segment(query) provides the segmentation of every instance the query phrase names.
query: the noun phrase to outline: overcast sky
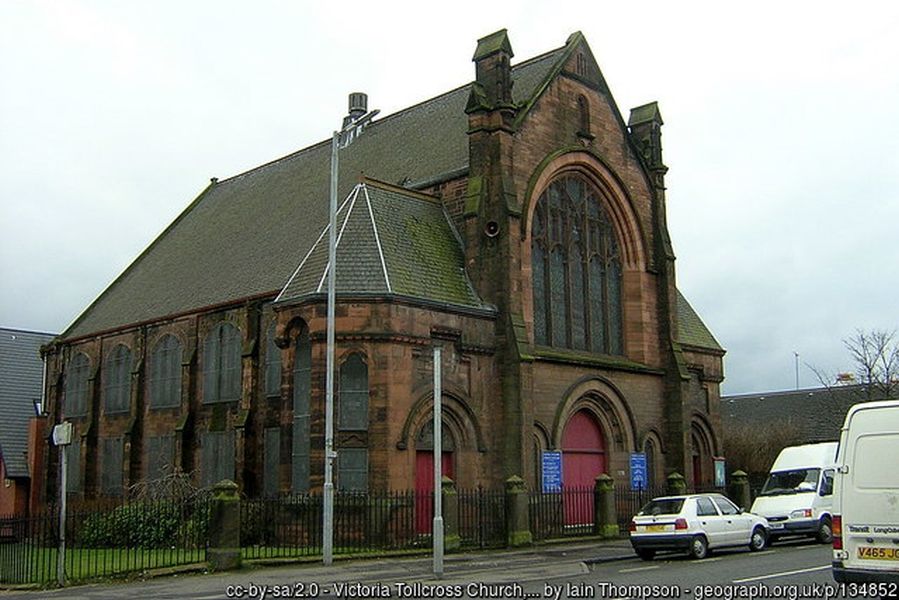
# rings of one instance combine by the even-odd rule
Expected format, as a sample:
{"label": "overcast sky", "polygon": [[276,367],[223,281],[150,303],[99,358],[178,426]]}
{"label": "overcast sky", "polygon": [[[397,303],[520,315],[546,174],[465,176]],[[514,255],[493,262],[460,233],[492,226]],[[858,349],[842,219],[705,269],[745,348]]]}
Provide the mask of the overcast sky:
{"label": "overcast sky", "polygon": [[[507,7],[495,2],[154,2],[5,1],[0,4],[0,326],[61,332],[206,186],[210,177],[227,177],[327,138],[343,117],[349,91],[367,91],[370,106],[386,115],[472,80],[475,39],[507,27],[517,62],[563,45],[570,32],[583,31],[625,116],[631,107],[658,99],[662,113],[670,229],[676,251],[679,286],[727,351],[725,393],[794,388],[794,351],[807,363],[832,371],[850,369],[841,341],[857,328],[894,330],[899,324],[899,8],[896,2],[700,2],[518,2]],[[814,375],[803,365],[800,385],[816,385]]]}

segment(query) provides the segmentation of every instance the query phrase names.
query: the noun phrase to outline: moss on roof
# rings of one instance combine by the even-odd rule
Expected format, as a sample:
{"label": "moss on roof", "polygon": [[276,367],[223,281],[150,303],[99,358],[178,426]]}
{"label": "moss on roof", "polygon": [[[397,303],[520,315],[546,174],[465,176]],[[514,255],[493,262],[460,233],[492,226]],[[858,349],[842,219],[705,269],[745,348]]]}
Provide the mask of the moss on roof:
{"label": "moss on roof", "polygon": [[[464,256],[460,241],[439,199],[367,179],[355,188],[338,213],[338,239],[336,261],[336,291],[338,295],[393,295],[476,308],[484,307],[469,281],[464,269]],[[327,253],[327,226],[278,298],[278,302],[292,302],[325,291],[328,262]]]}
{"label": "moss on roof", "polygon": [[[61,335],[69,339],[251,297],[274,294],[283,286],[327,223],[330,145],[325,141],[209,186]],[[468,121],[464,110],[471,86],[466,85],[371,123],[362,136],[340,153],[340,197],[346,197],[362,172],[380,180],[416,186],[446,176],[464,174],[468,167]],[[562,47],[513,67],[515,103],[525,104],[548,77],[562,54]]]}

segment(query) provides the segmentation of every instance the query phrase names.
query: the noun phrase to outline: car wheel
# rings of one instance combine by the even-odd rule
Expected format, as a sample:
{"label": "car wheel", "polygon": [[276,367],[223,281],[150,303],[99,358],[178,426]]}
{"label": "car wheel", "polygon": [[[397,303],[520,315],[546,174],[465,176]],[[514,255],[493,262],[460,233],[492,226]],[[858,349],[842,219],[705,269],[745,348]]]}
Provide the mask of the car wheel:
{"label": "car wheel", "polygon": [[655,555],[655,551],[647,549],[636,550],[637,555],[644,561],[649,561],[653,559]]}
{"label": "car wheel", "polygon": [[759,551],[765,548],[767,541],[767,535],[763,527],[756,527],[752,532],[749,547],[751,551]]}
{"label": "car wheel", "polygon": [[690,556],[695,559],[704,559],[708,554],[708,544],[706,539],[703,535],[698,535],[692,539],[690,547]]}
{"label": "car wheel", "polygon": [[816,536],[817,541],[823,544],[828,544],[832,543],[833,539],[831,520],[830,517],[823,517],[820,522]]}

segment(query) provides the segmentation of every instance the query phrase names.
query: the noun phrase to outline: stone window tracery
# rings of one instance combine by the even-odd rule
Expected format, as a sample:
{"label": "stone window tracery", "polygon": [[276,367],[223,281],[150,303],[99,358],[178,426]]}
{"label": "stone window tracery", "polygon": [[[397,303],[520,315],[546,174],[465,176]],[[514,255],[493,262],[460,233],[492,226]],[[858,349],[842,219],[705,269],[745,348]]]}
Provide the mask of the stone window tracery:
{"label": "stone window tracery", "polygon": [[535,344],[608,354],[622,354],[621,261],[619,248],[613,225],[602,203],[599,192],[584,177],[569,173],[554,180],[538,199],[532,222],[532,258],[534,322]]}

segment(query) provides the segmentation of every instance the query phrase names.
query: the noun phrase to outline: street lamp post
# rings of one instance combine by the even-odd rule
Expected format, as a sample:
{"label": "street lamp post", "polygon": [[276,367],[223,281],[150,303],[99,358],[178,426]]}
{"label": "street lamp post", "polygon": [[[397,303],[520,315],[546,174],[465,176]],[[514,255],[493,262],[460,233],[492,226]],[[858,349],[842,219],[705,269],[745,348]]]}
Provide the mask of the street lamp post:
{"label": "street lamp post", "polygon": [[336,264],[336,227],[339,150],[341,146],[341,138],[346,137],[342,147],[348,146],[361,132],[361,128],[380,112],[374,110],[356,119],[351,119],[338,131],[334,131],[332,136],[330,166],[329,221],[327,312],[325,432],[325,465],[323,492],[323,537],[322,548],[324,565],[331,565],[333,561],[333,511],[334,503],[333,462],[337,455],[334,449],[333,429],[334,397],[335,314]]}
{"label": "street lamp post", "polygon": [[442,364],[442,347],[438,344],[434,344],[433,355],[434,370],[433,374],[434,382],[433,447],[434,493],[434,510],[432,538],[433,544],[433,573],[438,579],[443,576],[444,568],[443,562],[444,544],[444,524],[442,514],[442,382],[441,378]]}

